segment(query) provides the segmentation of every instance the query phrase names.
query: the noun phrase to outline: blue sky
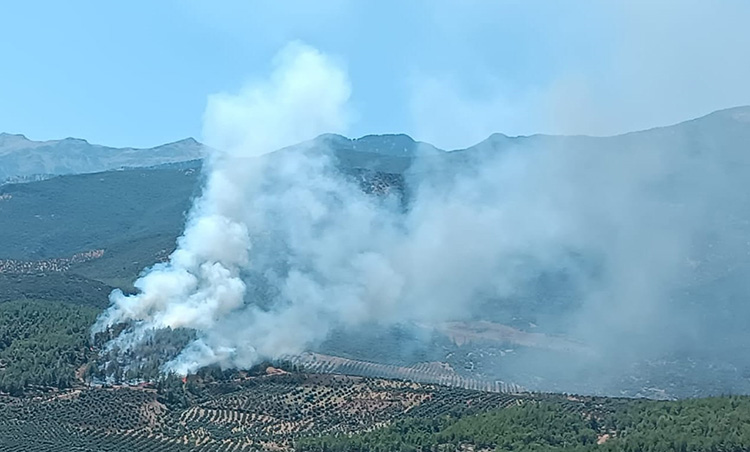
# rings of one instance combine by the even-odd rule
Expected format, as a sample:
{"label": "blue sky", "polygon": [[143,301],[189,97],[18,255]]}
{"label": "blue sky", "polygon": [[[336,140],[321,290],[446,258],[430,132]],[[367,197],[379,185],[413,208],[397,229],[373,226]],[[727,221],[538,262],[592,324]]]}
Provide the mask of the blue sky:
{"label": "blue sky", "polygon": [[743,0],[584,1],[486,0],[317,0],[264,1],[132,0],[126,2],[30,0],[4,3],[0,8],[0,131],[23,133],[33,139],[83,137],[92,142],[120,146],[151,146],[189,136],[201,138],[201,117],[210,93],[237,91],[245,81],[265,76],[274,54],[290,40],[300,40],[340,59],[348,69],[353,89],[352,105],[357,115],[349,135],[400,131],[447,148],[467,146],[496,131],[509,134],[560,133],[609,134],[676,122],[730,106],[750,104],[750,30],[750,2]]}

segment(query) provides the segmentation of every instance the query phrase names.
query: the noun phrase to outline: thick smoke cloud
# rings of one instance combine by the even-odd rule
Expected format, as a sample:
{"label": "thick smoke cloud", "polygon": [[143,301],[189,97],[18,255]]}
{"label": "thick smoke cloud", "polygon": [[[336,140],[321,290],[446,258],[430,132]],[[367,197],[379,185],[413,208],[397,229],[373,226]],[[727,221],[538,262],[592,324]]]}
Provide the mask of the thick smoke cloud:
{"label": "thick smoke cloud", "polygon": [[[298,145],[265,155],[325,132],[344,132],[352,114],[348,108],[350,84],[339,62],[298,42],[280,51],[269,79],[249,84],[238,93],[211,96],[206,110],[204,135],[213,149],[202,195],[196,200],[176,249],[167,263],[150,268],[136,283],[138,294],[127,296],[116,290],[111,296],[111,307],[99,318],[95,332],[123,322],[130,326],[109,345],[125,351],[148,339],[154,330],[169,328],[195,329],[197,338],[163,368],[182,375],[208,365],[246,368],[262,360],[301,353],[322,343],[333,330],[353,330],[363,325],[414,324],[432,326],[448,320],[496,318],[497,303],[544,305],[544,276],[558,281],[549,291],[567,293],[562,310],[542,306],[537,317],[541,328],[581,341],[589,351],[574,364],[549,361],[546,369],[562,368],[603,376],[620,370],[611,357],[622,363],[672,352],[707,339],[703,323],[716,321],[705,316],[704,295],[685,295],[711,286],[693,284],[707,275],[699,269],[742,264],[747,249],[747,197],[734,189],[744,179],[747,158],[730,152],[724,142],[691,144],[689,140],[640,142],[637,134],[603,139],[531,137],[469,153],[418,155],[406,178],[411,191],[406,209],[398,196],[370,196],[337,168],[335,158],[320,149]],[[748,121],[740,114],[729,121]]]}
{"label": "thick smoke cloud", "polygon": [[[204,120],[206,139],[216,150],[207,162],[208,174],[203,193],[196,201],[175,252],[171,255],[168,263],[151,268],[134,284],[140,293],[129,297],[116,290],[110,297],[112,305],[99,319],[93,331],[100,331],[119,322],[132,322],[133,327],[110,345],[126,349],[145,339],[152,330],[167,328],[190,328],[206,335],[223,327],[223,323],[243,309],[247,287],[241,272],[250,262],[251,249],[250,222],[259,220],[251,209],[255,193],[262,178],[263,168],[258,156],[325,132],[344,130],[348,116],[345,108],[350,92],[346,74],[334,61],[316,50],[299,43],[292,43],[276,56],[274,71],[268,79],[245,86],[237,95],[219,94],[209,98]],[[273,347],[254,342],[212,347],[201,338],[166,368],[182,373],[216,362],[234,365],[249,365],[261,354],[268,357]],[[262,329],[269,326],[273,319],[263,320],[264,315],[249,308],[244,322],[235,326],[241,334],[263,337]],[[223,356],[230,352],[239,355],[235,357]]]}

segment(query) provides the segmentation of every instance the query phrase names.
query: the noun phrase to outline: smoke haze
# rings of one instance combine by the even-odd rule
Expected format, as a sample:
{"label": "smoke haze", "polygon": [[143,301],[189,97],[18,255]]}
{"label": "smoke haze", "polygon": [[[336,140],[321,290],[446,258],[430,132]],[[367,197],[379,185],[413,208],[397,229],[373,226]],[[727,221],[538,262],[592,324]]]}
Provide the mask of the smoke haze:
{"label": "smoke haze", "polygon": [[[635,360],[662,356],[702,342],[709,348],[716,343],[706,330],[718,326],[720,318],[706,317],[706,290],[724,293],[731,304],[747,288],[735,280],[729,289],[694,283],[709,274],[698,269],[735,265],[743,273],[750,245],[746,240],[748,197],[735,189],[747,175],[749,159],[725,141],[675,147],[670,138],[644,145],[637,134],[608,138],[574,137],[563,139],[541,136],[518,139],[498,150],[492,140],[510,140],[498,135],[470,154],[419,152],[406,176],[410,192],[407,204],[398,193],[370,196],[337,168],[335,158],[317,145],[293,145],[327,132],[345,133],[353,114],[348,104],[351,88],[342,63],[302,43],[292,43],[278,54],[269,79],[252,82],[237,93],[210,96],[204,118],[204,137],[215,150],[206,165],[206,182],[188,217],[186,228],[168,262],[148,269],[136,283],[137,295],[112,292],[110,308],[100,317],[95,332],[123,322],[130,326],[109,345],[127,351],[165,327],[195,329],[197,338],[163,368],[182,375],[212,364],[245,369],[262,360],[297,354],[318,347],[335,329],[352,332],[364,325],[414,324],[432,326],[451,320],[501,319],[498,305],[534,310],[540,328],[584,343],[589,352],[573,360],[568,357],[542,364],[550,371],[587,372],[606,379]],[[749,115],[738,110],[725,119],[746,131]],[[564,293],[562,308],[542,305]],[[545,290],[545,278],[558,281]],[[532,366],[521,360],[515,366]]]}

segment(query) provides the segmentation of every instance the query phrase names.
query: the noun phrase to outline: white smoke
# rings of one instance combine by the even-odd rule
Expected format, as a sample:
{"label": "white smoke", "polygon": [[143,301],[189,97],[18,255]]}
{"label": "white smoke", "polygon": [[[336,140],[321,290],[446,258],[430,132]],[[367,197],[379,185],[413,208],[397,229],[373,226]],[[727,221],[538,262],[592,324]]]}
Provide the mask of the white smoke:
{"label": "white smoke", "polygon": [[[331,58],[297,42],[282,50],[269,80],[248,85],[240,93],[211,96],[204,116],[206,142],[217,150],[210,158],[204,191],[192,209],[184,233],[168,263],[153,267],[134,284],[140,293],[128,297],[116,290],[111,296],[111,307],[101,316],[93,331],[100,331],[122,322],[132,325],[110,345],[126,350],[146,339],[151,331],[166,328],[191,328],[199,337],[164,368],[181,375],[215,363],[227,367],[249,367],[261,360],[301,352],[325,339],[330,330],[375,322],[436,321],[465,317],[479,295],[511,293],[516,278],[522,278],[507,260],[530,246],[547,249],[544,254],[553,257],[556,248],[547,244],[561,227],[542,218],[527,219],[513,211],[522,201],[502,190],[525,178],[525,164],[490,164],[478,174],[461,177],[446,185],[425,183],[412,210],[405,215],[396,197],[377,198],[366,194],[338,171],[332,159],[324,153],[299,148],[280,151],[267,158],[260,155],[322,133],[344,131],[349,115],[346,104],[351,90],[345,73]],[[504,229],[524,232],[506,235]],[[517,221],[529,221],[521,229]]]}
{"label": "white smoke", "polygon": [[209,365],[246,368],[263,360],[301,352],[322,342],[332,330],[374,323],[389,324],[412,321],[427,323],[490,315],[477,309],[486,300],[523,299],[542,273],[562,273],[571,279],[576,303],[559,322],[573,336],[622,355],[630,343],[638,353],[664,345],[663,324],[684,327],[695,319],[678,316],[680,307],[670,301],[679,282],[689,277],[697,235],[715,232],[705,219],[712,208],[733,209],[732,180],[717,162],[723,157],[696,149],[627,146],[625,141],[576,137],[557,141],[543,137],[525,138],[522,146],[436,158],[433,153],[417,159],[409,173],[411,193],[407,211],[395,196],[371,197],[339,170],[329,154],[301,145],[264,155],[328,132],[345,132],[351,113],[347,105],[351,91],[345,71],[334,59],[298,42],[279,52],[270,78],[249,84],[238,93],[211,96],[206,111],[204,137],[215,150],[206,164],[207,179],[169,262],[150,268],[136,283],[137,295],[112,292],[110,308],[100,317],[94,332],[123,322],[130,326],[109,345],[126,350],[145,340],[153,330],[182,327],[195,330],[198,337],[164,368],[183,375]]}
{"label": "white smoke", "polygon": [[[329,57],[302,43],[292,43],[282,50],[275,59],[273,72],[268,79],[248,84],[237,95],[217,94],[209,98],[204,120],[204,135],[208,144],[216,150],[207,162],[208,174],[202,195],[196,200],[176,250],[165,264],[156,265],[135,282],[138,295],[128,296],[117,290],[110,295],[111,306],[99,319],[93,331],[101,331],[120,322],[132,322],[132,329],[119,337],[114,345],[127,348],[145,337],[150,330],[166,328],[192,328],[203,334],[211,331],[228,316],[243,307],[247,287],[241,276],[242,268],[248,265],[252,250],[247,221],[252,200],[263,171],[259,156],[284,146],[314,137],[322,132],[344,132],[348,117],[345,106],[351,92],[344,69]],[[202,342],[197,342],[190,348],[216,357],[184,364],[186,358],[179,358],[177,372],[185,372],[219,360],[218,350],[208,350]],[[251,318],[237,328],[259,330]],[[252,350],[254,343],[242,344]]]}

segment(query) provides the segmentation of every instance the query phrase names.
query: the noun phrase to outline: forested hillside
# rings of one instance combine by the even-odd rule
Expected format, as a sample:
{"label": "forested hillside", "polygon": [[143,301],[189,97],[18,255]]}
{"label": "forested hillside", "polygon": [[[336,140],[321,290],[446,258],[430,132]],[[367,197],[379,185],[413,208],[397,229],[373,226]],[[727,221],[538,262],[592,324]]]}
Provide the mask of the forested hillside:
{"label": "forested hillside", "polygon": [[81,385],[86,365],[96,356],[89,346],[88,333],[90,326],[100,311],[94,308],[43,300],[25,300],[0,303],[0,391],[18,395],[29,388],[41,386],[62,389]]}
{"label": "forested hillside", "polygon": [[334,435],[297,441],[297,450],[312,452],[347,452],[485,450],[525,452],[536,451],[582,451],[669,452],[744,451],[750,449],[750,398],[728,397],[670,402],[634,401],[604,402],[597,411],[574,410],[562,403],[522,403],[476,415],[462,416],[450,415],[433,418],[411,418],[400,420],[387,427],[370,432],[352,435]]}
{"label": "forested hillside", "polygon": [[192,196],[197,193],[199,171],[194,169],[180,170],[161,169],[157,170],[132,170],[60,177],[34,183],[0,186],[0,193],[6,197],[0,203],[0,229],[4,235],[0,250],[0,259],[36,260],[68,257],[78,253],[95,249],[107,249],[119,245],[132,247],[140,240],[168,233],[174,240],[179,233]]}

